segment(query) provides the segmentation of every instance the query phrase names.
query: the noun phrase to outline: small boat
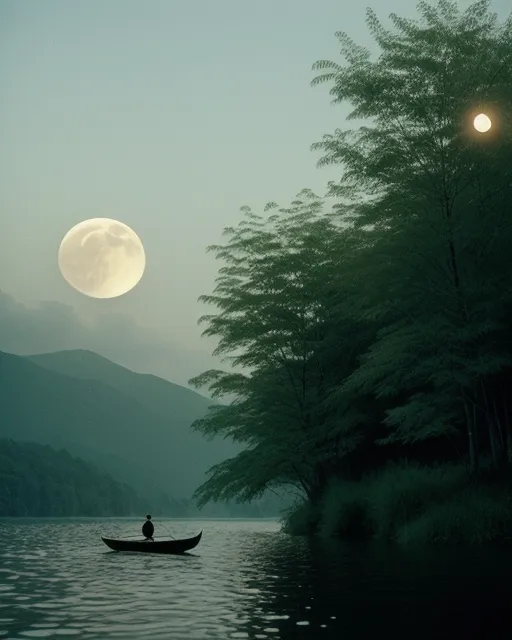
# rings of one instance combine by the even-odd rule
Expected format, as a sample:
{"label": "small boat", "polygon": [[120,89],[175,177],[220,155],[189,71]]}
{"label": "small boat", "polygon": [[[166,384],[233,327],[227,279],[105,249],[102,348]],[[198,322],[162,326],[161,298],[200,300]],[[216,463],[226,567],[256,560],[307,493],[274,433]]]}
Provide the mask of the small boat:
{"label": "small boat", "polygon": [[117,539],[101,537],[103,542],[110,548],[115,551],[139,552],[169,554],[182,554],[198,545],[202,536],[202,530],[197,536],[185,539],[157,540],[137,540]]}

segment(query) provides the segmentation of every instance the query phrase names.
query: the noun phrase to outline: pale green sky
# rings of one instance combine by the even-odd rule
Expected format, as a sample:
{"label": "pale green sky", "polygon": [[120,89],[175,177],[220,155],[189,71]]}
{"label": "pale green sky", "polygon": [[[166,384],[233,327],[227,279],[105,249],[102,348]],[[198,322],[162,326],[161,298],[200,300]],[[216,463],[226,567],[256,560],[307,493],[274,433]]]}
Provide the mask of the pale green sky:
{"label": "pale green sky", "polygon": [[[144,325],[163,328],[168,341],[207,352],[212,344],[200,339],[198,295],[211,292],[217,268],[213,257],[205,255],[205,246],[218,240],[222,227],[238,222],[240,205],[248,204],[258,210],[270,199],[286,205],[303,186],[323,193],[326,182],[336,177],[338,169],[320,170],[308,146],[344,123],[346,110],[331,105],[327,87],[310,88],[311,65],[320,58],[341,61],[334,31],[346,31],[358,42],[371,45],[364,19],[366,3],[335,0],[0,0],[0,72],[1,104],[0,131],[0,289],[29,304],[42,300],[56,300],[73,306],[81,318],[93,317],[99,313],[127,313]],[[110,301],[89,299],[71,289],[57,271],[57,250],[62,237],[72,225],[88,217],[114,217],[133,227],[144,242],[148,260],[146,274],[137,288],[125,296]],[[375,0],[369,3],[384,20],[391,12],[414,17],[416,4],[410,0]],[[503,18],[510,9],[510,0],[494,0],[492,7]]]}

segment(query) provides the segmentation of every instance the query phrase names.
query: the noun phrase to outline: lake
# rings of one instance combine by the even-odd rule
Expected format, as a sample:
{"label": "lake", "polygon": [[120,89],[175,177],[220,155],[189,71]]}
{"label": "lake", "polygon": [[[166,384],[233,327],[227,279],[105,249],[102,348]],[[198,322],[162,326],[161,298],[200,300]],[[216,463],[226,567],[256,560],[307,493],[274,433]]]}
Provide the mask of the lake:
{"label": "lake", "polygon": [[511,581],[512,550],[450,550],[398,549],[385,545],[311,541],[280,534],[277,521],[219,520],[155,521],[155,535],[167,535],[164,525],[179,537],[188,537],[204,529],[202,543],[187,556],[123,554],[110,551],[101,541],[100,534],[136,535],[144,519],[0,519],[0,639],[42,638],[187,640],[203,638],[222,639],[306,639],[427,638],[487,639],[509,637],[512,619]]}

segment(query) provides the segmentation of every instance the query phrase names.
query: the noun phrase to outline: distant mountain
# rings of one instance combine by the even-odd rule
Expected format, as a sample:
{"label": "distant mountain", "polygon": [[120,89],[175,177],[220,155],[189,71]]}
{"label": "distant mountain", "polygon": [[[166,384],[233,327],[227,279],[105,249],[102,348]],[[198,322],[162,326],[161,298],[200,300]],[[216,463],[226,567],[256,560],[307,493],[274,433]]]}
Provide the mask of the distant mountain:
{"label": "distant mountain", "polygon": [[36,516],[120,516],[141,515],[150,505],[138,495],[133,488],[115,481],[111,476],[78,458],[74,458],[67,451],[57,451],[47,446],[31,443],[22,443],[0,438],[0,517],[9,516],[17,517]]}
{"label": "distant mountain", "polygon": [[[187,423],[185,427],[187,432],[192,421],[205,414],[213,401],[191,390],[151,374],[136,373],[94,352],[86,350],[63,350],[56,352],[26,356],[32,362],[49,370],[75,378],[86,380],[95,380],[107,384],[137,400],[142,404],[174,421],[181,420]],[[198,444],[203,438],[199,435],[195,440]]]}
{"label": "distant mountain", "polygon": [[23,357],[0,352],[0,437],[9,437],[19,441],[31,441],[63,448],[92,462],[99,464],[117,479],[130,484],[146,495],[165,493],[179,499],[190,497],[195,488],[206,479],[205,473],[209,467],[237,453],[240,448],[223,440],[209,441],[190,429],[191,422],[207,411],[210,401],[197,393],[154,376],[134,373],[92,352],[73,350],[28,357]]}
{"label": "distant mountain", "polygon": [[220,361],[209,353],[210,349],[203,343],[193,348],[173,339],[167,328],[140,325],[132,315],[114,312],[102,313],[100,304],[96,313],[86,321],[79,310],[69,305],[49,300],[27,305],[0,290],[0,351],[22,356],[60,351],[66,349],[86,349],[104,356],[133,371],[150,372],[188,388],[188,380],[199,372],[220,365]]}

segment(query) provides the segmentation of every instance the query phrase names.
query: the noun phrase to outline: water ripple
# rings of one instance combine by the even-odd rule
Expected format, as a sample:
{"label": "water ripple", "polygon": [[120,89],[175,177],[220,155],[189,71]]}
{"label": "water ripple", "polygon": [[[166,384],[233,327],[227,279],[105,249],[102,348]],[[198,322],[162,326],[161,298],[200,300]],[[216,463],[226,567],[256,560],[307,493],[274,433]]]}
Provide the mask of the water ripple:
{"label": "water ripple", "polygon": [[445,637],[450,629],[453,636],[476,640],[480,627],[492,638],[491,624],[510,624],[499,612],[501,604],[505,607],[512,556],[504,552],[458,553],[410,553],[370,547],[349,547],[336,543],[320,543],[283,536],[276,522],[246,521],[172,522],[178,536],[187,537],[204,528],[202,543],[187,556],[120,554],[109,551],[99,537],[113,527],[115,535],[129,535],[141,525],[129,520],[36,521],[22,520],[0,520],[0,639],[68,637],[91,640],[135,639],[172,640],[203,638],[226,640],[232,638],[309,640],[377,636],[387,629],[396,637]]}

